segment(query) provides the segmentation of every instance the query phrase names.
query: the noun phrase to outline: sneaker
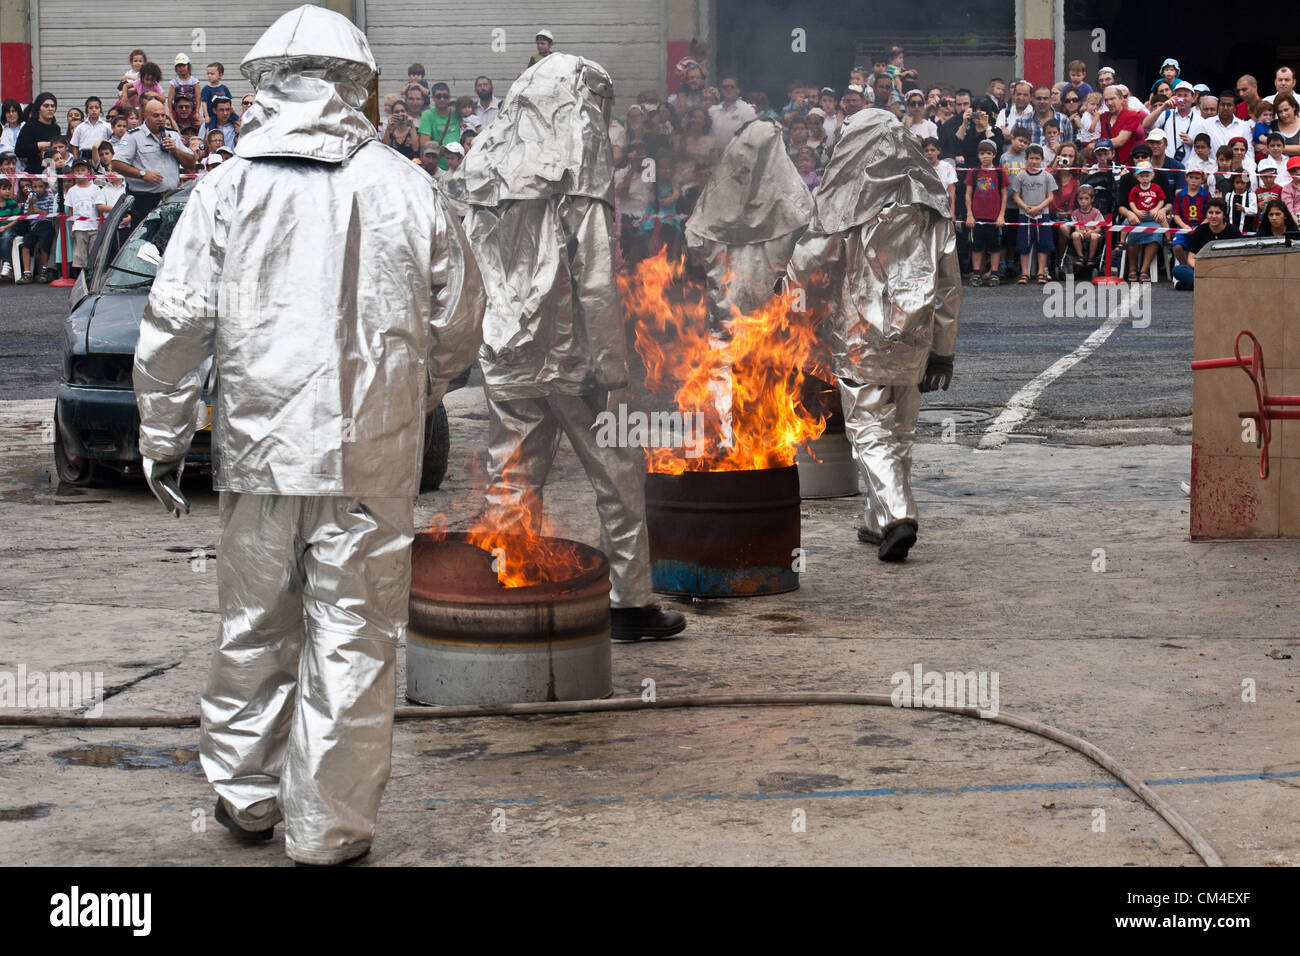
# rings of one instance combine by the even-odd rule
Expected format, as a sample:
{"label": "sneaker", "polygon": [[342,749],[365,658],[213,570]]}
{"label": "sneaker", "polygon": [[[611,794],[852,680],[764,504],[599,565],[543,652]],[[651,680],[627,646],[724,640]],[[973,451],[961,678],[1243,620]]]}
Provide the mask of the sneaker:
{"label": "sneaker", "polygon": [[985,280],[985,285],[992,287],[996,287],[1000,285],[1000,277],[995,273],[990,273]]}
{"label": "sneaker", "polygon": [[17,284],[25,284],[30,283],[34,280],[31,271],[24,271],[22,276],[15,280]]}
{"label": "sneaker", "polygon": [[60,274],[59,270],[47,266],[42,272],[38,281],[47,284],[59,278]]}
{"label": "sneaker", "polygon": [[984,280],[981,274],[975,273],[970,277],[969,284],[972,287],[980,287],[984,284]]}
{"label": "sneaker", "polygon": [[664,638],[674,636],[685,629],[686,623],[684,616],[680,612],[663,610],[656,605],[650,605],[642,607],[611,609],[611,640],[632,642],[647,638]]}
{"label": "sneaker", "polygon": [[1180,279],[1175,281],[1174,286],[1174,291],[1191,291],[1193,288],[1192,284],[1187,283]]}
{"label": "sneaker", "polygon": [[0,266],[0,279],[11,279],[13,276],[12,262],[6,261]]}

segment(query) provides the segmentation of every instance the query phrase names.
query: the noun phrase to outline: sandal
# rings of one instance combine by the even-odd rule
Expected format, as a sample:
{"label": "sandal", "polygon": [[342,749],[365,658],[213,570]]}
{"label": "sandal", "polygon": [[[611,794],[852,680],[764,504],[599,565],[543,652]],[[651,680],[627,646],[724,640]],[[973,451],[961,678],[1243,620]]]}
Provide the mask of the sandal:
{"label": "sandal", "polygon": [[1152,281],[1150,275],[1145,272],[1141,274],[1139,282],[1144,283],[1149,283]]}
{"label": "sandal", "polygon": [[1049,280],[1046,274],[1040,273],[1037,278],[1037,283],[1040,285],[1044,285],[1048,284]]}
{"label": "sandal", "polygon": [[1017,279],[1016,284],[1021,285],[1027,285],[1028,281],[1027,276],[1022,275]]}

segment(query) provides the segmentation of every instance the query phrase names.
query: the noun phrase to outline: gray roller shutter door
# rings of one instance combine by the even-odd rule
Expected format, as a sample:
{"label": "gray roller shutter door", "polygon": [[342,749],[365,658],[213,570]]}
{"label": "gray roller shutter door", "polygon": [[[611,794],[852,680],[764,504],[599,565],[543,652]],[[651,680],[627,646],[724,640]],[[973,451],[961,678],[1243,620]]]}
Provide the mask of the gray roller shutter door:
{"label": "gray roller shutter door", "polygon": [[[641,90],[664,90],[666,53],[664,0],[553,0],[543,3],[532,0],[481,0],[477,2],[431,3],[426,0],[365,0],[365,28],[381,72],[381,93],[398,92],[406,81],[407,67],[414,61],[425,65],[428,82],[446,81],[455,96],[473,94],[473,79],[480,74],[491,76],[497,96],[503,96],[536,49],[534,41],[537,30],[547,28],[556,36],[555,49],[595,60],[611,73],[622,112]],[[493,50],[494,29],[504,31],[504,51]]]}
{"label": "gray roller shutter door", "polygon": [[102,97],[106,110],[115,99],[117,82],[128,67],[128,51],[141,47],[162,69],[164,90],[174,74],[174,57],[182,51],[191,57],[193,75],[203,84],[207,62],[220,61],[226,67],[225,82],[236,98],[251,88],[238,72],[238,64],[264,30],[281,14],[302,4],[303,0],[195,0],[187,3],[147,2],[136,0],[39,0],[39,27],[35,91],[49,90],[59,98],[59,126],[63,127],[68,106],[80,106],[89,95]]}

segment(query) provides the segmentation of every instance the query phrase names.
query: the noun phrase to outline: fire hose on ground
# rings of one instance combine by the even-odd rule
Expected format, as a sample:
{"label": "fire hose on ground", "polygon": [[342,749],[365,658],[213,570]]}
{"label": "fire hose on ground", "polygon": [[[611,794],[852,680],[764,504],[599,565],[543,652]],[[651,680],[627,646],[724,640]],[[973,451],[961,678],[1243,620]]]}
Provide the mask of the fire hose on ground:
{"label": "fire hose on ground", "polygon": [[[890,695],[878,694],[822,692],[797,692],[690,696],[650,700],[639,697],[524,703],[490,706],[407,706],[394,709],[397,720],[618,712],[701,707],[835,705],[879,706],[897,707]],[[1006,725],[1052,740],[1078,752],[1118,779],[1180,835],[1210,868],[1224,865],[1212,846],[1185,818],[1155,793],[1142,779],[1113,759],[1110,755],[1082,738],[1031,719],[1000,710],[996,715],[984,717],[977,706],[927,706],[923,710],[945,712]],[[106,717],[35,715],[0,716],[0,726],[49,728],[64,727],[92,728],[105,727],[148,728],[198,726],[199,714],[177,715],[125,715]]]}

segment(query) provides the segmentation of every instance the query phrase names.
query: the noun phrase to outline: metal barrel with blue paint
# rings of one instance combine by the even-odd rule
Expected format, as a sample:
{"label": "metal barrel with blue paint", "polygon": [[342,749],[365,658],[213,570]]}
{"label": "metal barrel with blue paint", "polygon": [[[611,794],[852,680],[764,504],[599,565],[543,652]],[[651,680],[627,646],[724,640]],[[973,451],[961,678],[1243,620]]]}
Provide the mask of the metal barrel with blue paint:
{"label": "metal barrel with blue paint", "polygon": [[645,485],[653,589],[658,593],[715,598],[774,594],[797,590],[800,561],[800,492],[798,467],[794,466],[745,471],[687,472],[677,475],[650,473]]}

